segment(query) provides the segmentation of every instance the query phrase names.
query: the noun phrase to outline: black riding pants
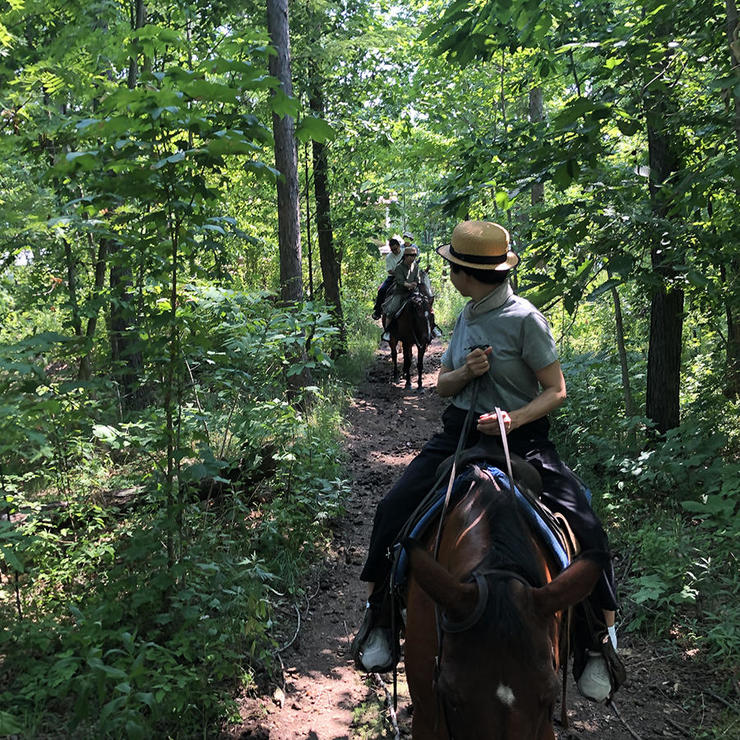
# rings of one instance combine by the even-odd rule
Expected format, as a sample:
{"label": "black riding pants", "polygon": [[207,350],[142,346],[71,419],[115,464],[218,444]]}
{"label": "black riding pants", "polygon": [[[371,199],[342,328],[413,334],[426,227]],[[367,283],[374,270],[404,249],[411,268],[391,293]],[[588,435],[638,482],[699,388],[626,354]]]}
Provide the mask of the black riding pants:
{"label": "black riding pants", "polygon": [[394,280],[393,275],[388,275],[384,281],[380,286],[378,290],[374,307],[374,313],[380,313],[388,291]]}
{"label": "black riding pants", "polygon": [[[443,430],[432,437],[409,465],[401,477],[377,506],[367,559],[361,575],[361,580],[383,584],[389,576],[391,565],[390,549],[406,521],[426,495],[436,479],[436,470],[439,464],[455,452],[467,412],[450,404],[442,416]],[[554,446],[547,437],[549,424],[545,418],[515,430],[508,437],[510,450],[525,459],[537,469],[543,481],[542,501],[552,510],[560,512],[565,516],[579,541],[583,551],[591,551],[598,555],[609,554],[609,543],[605,532],[584,494],[581,486],[569,468],[562,463]],[[613,569],[610,557],[592,596],[593,604],[601,609],[617,610],[616,588]],[[465,443],[465,447],[472,446],[480,436],[474,425]]]}

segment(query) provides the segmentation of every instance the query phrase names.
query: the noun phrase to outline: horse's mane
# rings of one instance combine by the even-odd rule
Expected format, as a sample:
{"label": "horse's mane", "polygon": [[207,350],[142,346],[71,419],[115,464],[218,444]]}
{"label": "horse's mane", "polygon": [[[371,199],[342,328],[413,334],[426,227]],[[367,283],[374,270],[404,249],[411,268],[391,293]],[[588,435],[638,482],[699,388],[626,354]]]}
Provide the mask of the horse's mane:
{"label": "horse's mane", "polygon": [[[489,528],[490,548],[483,558],[472,570],[482,573],[492,569],[514,572],[532,586],[542,586],[545,581],[544,569],[535,552],[529,528],[519,510],[519,506],[512,491],[497,489],[488,477],[481,475],[476,486],[480,503],[485,510]],[[511,651],[519,655],[532,653],[532,646],[527,630],[523,629],[522,616],[511,598],[510,579],[494,574],[488,577],[489,595],[487,608],[483,618],[487,624],[495,630],[498,637],[504,640]]]}

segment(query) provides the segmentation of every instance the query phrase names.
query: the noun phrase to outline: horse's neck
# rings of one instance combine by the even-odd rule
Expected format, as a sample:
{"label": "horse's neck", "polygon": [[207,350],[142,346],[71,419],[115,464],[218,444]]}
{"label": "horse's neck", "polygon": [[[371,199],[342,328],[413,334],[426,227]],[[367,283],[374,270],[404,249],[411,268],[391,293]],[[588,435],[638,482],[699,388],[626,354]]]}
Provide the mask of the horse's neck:
{"label": "horse's neck", "polygon": [[440,561],[456,578],[463,579],[484,559],[491,546],[487,511],[481,500],[478,486],[473,485],[469,494],[461,499],[448,515],[446,519],[440,544]]}

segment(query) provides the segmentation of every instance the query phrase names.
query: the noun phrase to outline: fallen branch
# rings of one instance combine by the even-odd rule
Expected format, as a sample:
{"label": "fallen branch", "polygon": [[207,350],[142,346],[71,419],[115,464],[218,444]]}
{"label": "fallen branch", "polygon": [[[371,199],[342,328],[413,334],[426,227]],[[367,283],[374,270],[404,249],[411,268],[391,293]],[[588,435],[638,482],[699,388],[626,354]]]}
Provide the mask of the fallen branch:
{"label": "fallen branch", "polygon": [[690,729],[666,716],[665,719],[667,723],[680,732],[686,737],[692,737]]}
{"label": "fallen branch", "polygon": [[397,714],[393,706],[393,698],[385,682],[379,673],[373,673],[372,675],[375,683],[383,689],[385,697],[385,701],[394,733],[394,740],[400,740],[400,730],[398,725]]}
{"label": "fallen branch", "polygon": [[609,706],[611,707],[615,714],[624,725],[631,735],[635,740],[642,740],[641,736],[636,733],[630,726],[624,718],[620,714],[616,705],[613,700],[609,702]]}
{"label": "fallen branch", "polygon": [[717,701],[723,704],[727,707],[734,712],[738,708],[730,702],[724,698],[716,694],[709,690],[705,690],[701,693],[705,694],[704,693],[713,698]]}
{"label": "fallen branch", "polygon": [[294,634],[291,640],[282,647],[277,649],[276,652],[278,654],[282,652],[288,648],[296,639],[298,635],[301,628],[301,616],[300,611],[294,603],[294,608],[296,612],[297,618],[297,626]]}

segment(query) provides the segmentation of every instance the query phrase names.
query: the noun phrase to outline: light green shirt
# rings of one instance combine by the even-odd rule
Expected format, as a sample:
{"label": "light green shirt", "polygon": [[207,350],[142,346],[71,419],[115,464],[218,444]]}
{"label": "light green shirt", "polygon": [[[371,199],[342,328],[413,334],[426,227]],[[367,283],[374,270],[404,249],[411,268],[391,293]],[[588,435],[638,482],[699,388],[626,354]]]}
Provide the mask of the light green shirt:
{"label": "light green shirt", "polygon": [[[546,319],[528,300],[512,294],[507,282],[494,291],[504,300],[500,306],[491,294],[477,303],[470,301],[459,315],[449,344],[442,357],[442,365],[453,370],[464,365],[466,357],[476,345],[491,346],[493,351],[489,359],[490,367],[487,373],[481,377],[475,413],[488,413],[497,406],[506,411],[517,410],[533,400],[540,392],[536,372],[558,360],[555,342]],[[453,404],[466,410],[470,407],[473,385],[472,381],[451,399]],[[484,310],[493,303],[496,307]]]}

